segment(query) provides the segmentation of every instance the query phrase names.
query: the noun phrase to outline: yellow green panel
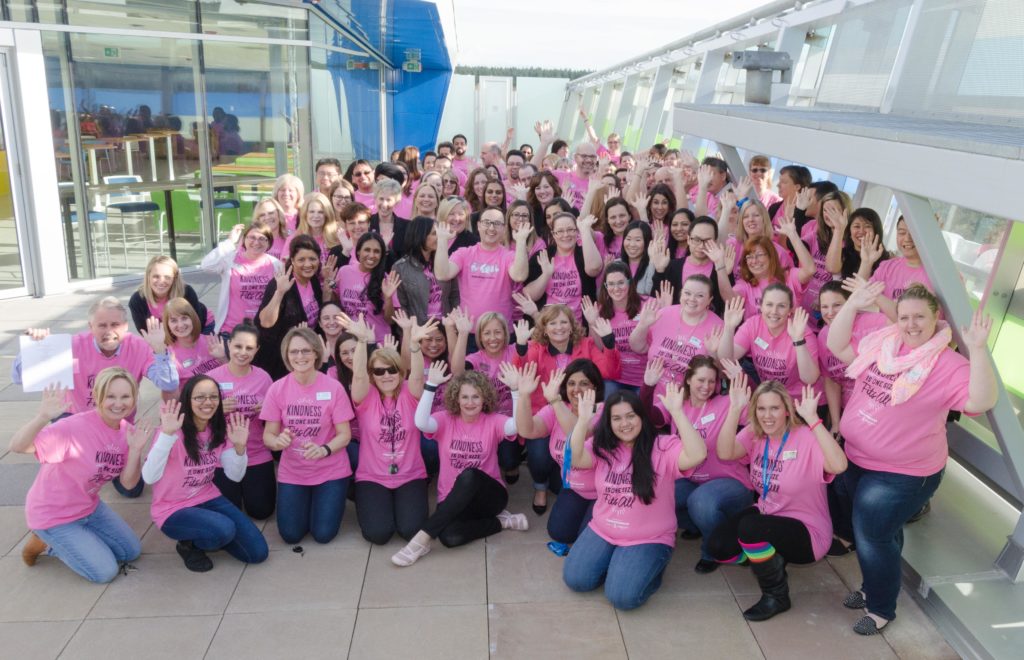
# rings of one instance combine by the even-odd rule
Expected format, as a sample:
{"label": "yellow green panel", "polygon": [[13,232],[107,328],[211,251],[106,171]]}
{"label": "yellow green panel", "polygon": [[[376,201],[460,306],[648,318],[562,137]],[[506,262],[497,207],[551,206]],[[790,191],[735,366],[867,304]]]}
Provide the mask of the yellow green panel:
{"label": "yellow green panel", "polygon": [[1007,389],[1019,397],[1024,398],[1024,369],[1019,368],[1022,363],[1020,347],[1024,345],[1024,321],[1016,317],[1007,315],[1004,319],[999,331],[997,341],[992,351],[995,362]]}

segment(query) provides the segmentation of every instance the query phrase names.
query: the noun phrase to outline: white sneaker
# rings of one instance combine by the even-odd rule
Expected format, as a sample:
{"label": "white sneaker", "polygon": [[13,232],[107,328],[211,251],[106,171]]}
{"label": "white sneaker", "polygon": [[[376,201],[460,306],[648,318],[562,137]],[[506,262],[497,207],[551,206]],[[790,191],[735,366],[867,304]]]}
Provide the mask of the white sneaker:
{"label": "white sneaker", "polygon": [[523,514],[513,514],[506,510],[504,510],[497,515],[497,517],[503,529],[522,531],[527,531],[529,528],[529,523],[527,517]]}
{"label": "white sneaker", "polygon": [[392,556],[391,561],[396,565],[402,567],[406,567],[411,565],[430,552],[432,546],[428,545],[422,545],[414,541],[410,541],[407,545],[394,555]]}

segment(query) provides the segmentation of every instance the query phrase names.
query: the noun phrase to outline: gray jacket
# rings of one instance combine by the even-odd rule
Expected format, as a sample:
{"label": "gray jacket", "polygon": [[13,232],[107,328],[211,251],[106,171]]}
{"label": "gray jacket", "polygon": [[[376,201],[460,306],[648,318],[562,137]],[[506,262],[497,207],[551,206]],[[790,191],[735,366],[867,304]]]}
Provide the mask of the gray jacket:
{"label": "gray jacket", "polygon": [[[397,292],[400,307],[411,317],[415,315],[420,324],[427,318],[427,307],[430,290],[430,282],[423,272],[428,268],[418,256],[407,254],[395,263],[391,270],[397,272],[402,282]],[[446,315],[461,303],[457,280],[446,281],[440,281],[442,313]]]}

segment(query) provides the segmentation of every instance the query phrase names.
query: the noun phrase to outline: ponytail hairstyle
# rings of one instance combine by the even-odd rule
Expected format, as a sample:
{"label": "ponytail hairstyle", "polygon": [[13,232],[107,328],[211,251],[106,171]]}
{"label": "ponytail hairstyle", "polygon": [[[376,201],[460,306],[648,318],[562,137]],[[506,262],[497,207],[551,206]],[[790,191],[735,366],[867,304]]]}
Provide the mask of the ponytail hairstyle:
{"label": "ponytail hairstyle", "polygon": [[656,481],[652,459],[652,453],[656,439],[654,430],[644,411],[638,395],[628,390],[619,390],[611,395],[604,403],[604,408],[594,431],[593,442],[594,455],[599,460],[611,464],[615,450],[620,446],[621,440],[614,433],[611,423],[612,410],[617,404],[626,403],[639,418],[641,425],[640,433],[633,443],[631,460],[632,468],[632,490],[636,497],[647,506],[653,501]]}
{"label": "ponytail hairstyle", "polygon": [[938,314],[940,306],[939,300],[924,284],[917,282],[912,282],[899,296],[897,300],[897,309],[899,304],[906,300],[920,300],[925,302],[934,315]]}

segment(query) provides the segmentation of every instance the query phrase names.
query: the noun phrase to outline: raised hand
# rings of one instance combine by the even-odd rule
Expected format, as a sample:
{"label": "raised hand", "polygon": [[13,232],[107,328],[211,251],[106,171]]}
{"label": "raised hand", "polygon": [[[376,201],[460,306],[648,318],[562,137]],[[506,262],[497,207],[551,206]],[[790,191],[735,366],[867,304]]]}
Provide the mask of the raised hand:
{"label": "raised hand", "polygon": [[701,165],[697,172],[698,187],[706,191],[714,177],[714,168],[710,165]]}
{"label": "raised hand", "polygon": [[587,389],[578,394],[577,419],[577,424],[581,424],[585,427],[589,427],[590,423],[594,416],[595,412],[596,391],[593,389]]}
{"label": "raised hand", "polygon": [[155,422],[151,420],[143,420],[129,427],[126,439],[129,449],[141,453],[144,451],[147,443],[153,436],[153,432],[155,428]]}
{"label": "raised hand", "polygon": [[146,321],[146,330],[141,330],[140,334],[144,340],[148,343],[154,353],[162,353],[166,351],[166,345],[165,341],[166,337],[165,331],[161,320],[155,317],[149,317]]}
{"label": "raised hand", "polygon": [[755,186],[753,181],[750,176],[743,176],[737,185],[737,191],[747,197],[752,196],[755,191]]}
{"label": "raised hand", "polygon": [[862,263],[866,263],[873,264],[879,260],[885,252],[879,236],[875,235],[870,236],[864,235],[861,239],[858,250]]}
{"label": "raised hand", "polygon": [[355,243],[346,229],[343,224],[340,224],[336,232],[336,237],[340,245],[341,245],[343,254],[351,255]]}
{"label": "raised hand", "polygon": [[181,406],[180,402],[174,399],[169,399],[161,404],[160,411],[160,418],[161,432],[167,435],[174,435],[182,428],[184,420],[184,415],[181,411]]}
{"label": "raised hand", "polygon": [[737,360],[726,359],[721,361],[723,372],[727,379],[731,380],[745,374],[744,373],[743,369]]}
{"label": "raised hand", "polygon": [[518,309],[526,316],[532,317],[539,311],[535,301],[523,293],[518,291],[513,293],[513,299],[516,304]]}
{"label": "raised hand", "polygon": [[498,380],[507,386],[513,392],[518,391],[522,383],[520,371],[514,366],[507,362],[502,362],[499,366]]}
{"label": "raised hand", "polygon": [[628,200],[629,204],[635,208],[639,212],[646,215],[646,209],[650,198],[648,194],[641,192],[632,197],[632,199]]}
{"label": "raised hand", "polygon": [[724,264],[726,268],[731,268],[736,262],[736,246],[732,243],[727,243],[725,249],[725,255]]}
{"label": "raised hand", "polygon": [[521,200],[523,201],[527,200],[528,194],[528,186],[522,183],[517,183],[512,185],[510,189],[516,200]]}
{"label": "raised hand", "polygon": [[411,328],[410,340],[414,343],[418,343],[428,338],[433,330],[437,329],[438,325],[438,321],[435,319],[428,319],[422,326],[415,322],[415,317],[412,317],[413,321]]}
{"label": "raised hand", "polygon": [[548,379],[543,385],[542,392],[545,400],[549,402],[561,399],[561,386],[565,379],[565,369],[558,368],[551,372]]}
{"label": "raised hand", "polygon": [[284,271],[275,276],[275,280],[277,291],[282,295],[289,290],[293,286],[295,281],[292,275],[292,268],[290,264]]}
{"label": "raised hand", "polygon": [[658,397],[667,410],[671,412],[677,410],[681,411],[685,400],[685,396],[682,388],[674,382],[670,382],[666,385],[665,393],[658,396]]}
{"label": "raised hand", "polygon": [[453,377],[448,372],[448,366],[444,360],[431,362],[427,374],[427,384],[440,385],[449,381]]}
{"label": "raised hand", "polygon": [[242,224],[235,224],[232,228],[229,234],[228,239],[231,243],[238,244],[241,239],[243,235],[246,225]]}
{"label": "raised hand", "polygon": [[399,351],[399,343],[395,336],[389,333],[390,334],[385,335],[382,344],[383,347],[392,350]]}
{"label": "raised hand", "polygon": [[553,273],[554,267],[546,250],[541,250],[537,255],[537,261],[542,273],[543,274],[549,276]]}
{"label": "raised hand", "polygon": [[44,339],[49,336],[50,332],[49,328],[28,328],[25,333],[27,335],[34,341],[40,341]]}
{"label": "raised hand", "polygon": [[658,312],[661,307],[660,301],[653,299],[649,299],[643,303],[638,317],[638,325],[645,326],[651,326],[657,319]]}
{"label": "raised hand", "polygon": [[47,419],[51,420],[61,415],[66,412],[70,405],[66,398],[68,389],[57,384],[51,384],[44,388],[40,402],[39,411],[39,415]]}
{"label": "raised hand", "polygon": [[648,255],[651,263],[657,272],[664,272],[670,264],[671,256],[663,234],[655,234],[648,248]]}
{"label": "raised hand", "polygon": [[248,441],[250,429],[250,419],[241,413],[235,412],[228,416],[228,438],[232,444],[237,449],[243,449],[246,445]]}
{"label": "raised hand", "polygon": [[738,202],[738,198],[735,192],[731,189],[726,189],[721,194],[721,202],[724,209],[728,209],[730,211],[735,208]]}
{"label": "raised hand", "polygon": [[590,325],[599,337],[605,337],[613,334],[613,330],[609,320],[599,316]]}
{"label": "raised hand", "polygon": [[521,396],[525,397],[529,396],[536,390],[539,385],[539,378],[537,375],[537,364],[533,362],[528,362],[520,369],[519,376],[519,391]]}
{"label": "raised hand", "polygon": [[581,236],[586,232],[591,232],[593,227],[598,221],[596,216],[592,214],[588,214],[577,218],[576,222],[578,231]]}
{"label": "raised hand", "polygon": [[394,311],[392,319],[395,324],[399,326],[403,333],[408,332],[416,322],[416,317],[409,317],[403,309],[398,309]]}
{"label": "raised hand", "polygon": [[529,340],[532,331],[529,325],[525,319],[521,319],[514,325],[514,331],[517,343],[523,345],[527,344]]}
{"label": "raised hand", "polygon": [[745,313],[745,302],[742,296],[735,296],[726,303],[723,320],[725,324],[731,328],[735,329],[743,322]]}
{"label": "raised hand", "polygon": [[584,318],[588,324],[593,325],[598,317],[599,315],[599,310],[593,300],[588,296],[584,296],[581,301],[581,310]]}
{"label": "raised hand", "polygon": [[435,225],[436,236],[439,244],[443,242],[446,246],[455,236],[454,231],[449,223],[445,222],[437,222]]}
{"label": "raised hand", "polygon": [[794,342],[804,339],[807,328],[809,318],[805,309],[801,306],[797,306],[793,311],[791,317],[788,319],[787,326],[788,333],[792,341]]}
{"label": "raised hand", "polygon": [[749,404],[751,397],[751,390],[748,384],[747,376],[741,373],[730,380],[730,388],[729,392],[730,408],[734,411],[741,412]]}
{"label": "raised hand", "polygon": [[818,403],[820,396],[811,385],[804,385],[802,389],[802,395],[801,399],[796,406],[796,411],[805,422],[810,425],[818,421],[819,418],[817,413]]}
{"label": "raised hand", "polygon": [[212,357],[223,362],[227,361],[227,357],[223,341],[218,335],[206,335],[206,339],[208,352]]}
{"label": "raised hand", "polygon": [[533,227],[531,223],[522,224],[519,228],[513,230],[512,236],[514,241],[517,243],[525,243],[529,238],[533,230]]}
{"label": "raised hand", "polygon": [[655,299],[659,310],[671,306],[673,303],[674,288],[669,281],[663,280],[660,285]]}
{"label": "raised hand", "polygon": [[706,256],[713,262],[715,269],[724,268],[728,268],[729,265],[726,259],[726,251],[721,244],[714,241],[705,244],[704,249]]}
{"label": "raised hand", "polygon": [[336,280],[337,274],[337,257],[333,254],[328,256],[326,262],[321,270],[321,276],[322,282],[330,288],[332,283]]}
{"label": "raised hand", "polygon": [[783,234],[792,241],[796,241],[801,240],[799,234],[796,224],[795,219],[789,218],[784,218],[780,220],[778,227],[778,233]]}
{"label": "raised hand", "polygon": [[537,130],[541,142],[550,142],[554,141],[554,131],[552,123],[549,119],[542,122],[538,122],[534,129]]}
{"label": "raised hand", "polygon": [[833,227],[833,231],[843,235],[849,222],[849,210],[842,208],[837,208],[837,204],[832,203],[822,207],[822,209],[825,220]]}
{"label": "raised hand", "polygon": [[972,351],[977,350],[985,350],[992,325],[992,318],[982,312],[980,308],[974,312],[970,325],[961,329],[961,334],[963,341]]}
{"label": "raised hand", "polygon": [[382,292],[385,299],[391,298],[397,291],[401,284],[401,280],[397,271],[393,270],[386,274],[382,282]]}
{"label": "raised hand", "polygon": [[717,326],[708,332],[703,341],[705,352],[712,356],[716,356],[721,343],[721,339],[723,334],[723,327]]}
{"label": "raised hand", "polygon": [[806,210],[813,202],[815,198],[815,193],[814,189],[807,187],[803,188],[797,193],[795,207],[801,210]]}
{"label": "raised hand", "polygon": [[475,324],[473,318],[469,315],[467,310],[461,307],[459,307],[453,310],[456,331],[460,334],[468,334],[472,332]]}
{"label": "raised hand", "polygon": [[348,332],[359,340],[369,343],[374,341],[375,335],[373,330],[365,320],[364,316],[361,312],[357,320],[350,322],[347,327]]}
{"label": "raised hand", "polygon": [[664,361],[660,356],[646,363],[644,375],[644,384],[650,387],[656,387],[661,380],[664,372]]}
{"label": "raised hand", "polygon": [[851,291],[850,295],[844,305],[850,305],[858,311],[866,309],[874,305],[878,296],[884,292],[885,287],[885,283],[880,281],[872,282],[866,280],[859,276],[855,276],[844,280],[843,288]]}

